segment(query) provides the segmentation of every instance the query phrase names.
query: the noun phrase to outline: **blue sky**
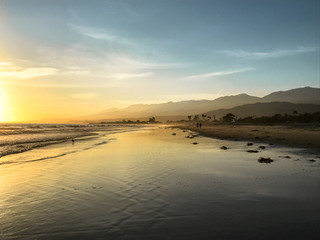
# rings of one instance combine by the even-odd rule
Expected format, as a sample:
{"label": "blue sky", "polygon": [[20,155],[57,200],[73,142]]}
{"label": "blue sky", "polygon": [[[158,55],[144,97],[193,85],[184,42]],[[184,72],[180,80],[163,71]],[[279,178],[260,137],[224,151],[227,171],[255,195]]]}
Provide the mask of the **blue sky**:
{"label": "blue sky", "polygon": [[[59,104],[67,103],[64,111],[62,106],[59,114],[65,114],[66,109],[79,105],[89,113],[111,107],[122,107],[135,103],[145,103],[175,101],[193,99],[213,99],[220,96],[238,94],[245,92],[252,95],[262,96],[274,91],[307,86],[319,87],[319,24],[319,1],[308,0],[302,1],[288,0],[227,0],[223,1],[211,0],[130,0],[106,1],[60,0],[55,1],[37,0],[0,0],[0,83],[11,95],[24,93],[24,100],[12,97],[12,111],[18,111],[23,102],[28,100],[35,109],[43,109],[47,106],[45,113],[49,114],[52,109],[49,102],[55,101]],[[37,100],[33,92],[37,92],[44,104],[34,104]],[[67,111],[72,115],[82,114],[80,110]]]}

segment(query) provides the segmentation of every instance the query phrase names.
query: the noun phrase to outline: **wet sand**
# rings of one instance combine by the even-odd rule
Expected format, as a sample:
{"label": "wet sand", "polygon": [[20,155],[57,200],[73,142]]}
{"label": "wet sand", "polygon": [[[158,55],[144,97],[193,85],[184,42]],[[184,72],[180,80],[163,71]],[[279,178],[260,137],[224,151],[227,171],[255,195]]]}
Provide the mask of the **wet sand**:
{"label": "wet sand", "polygon": [[209,125],[203,124],[201,129],[197,128],[195,123],[188,123],[184,124],[176,124],[172,127],[177,127],[183,129],[188,129],[199,132],[203,136],[218,138],[222,139],[239,140],[258,142],[262,141],[271,144],[275,144],[280,145],[307,148],[320,151],[320,126],[285,126],[287,125],[279,126],[257,125]]}
{"label": "wet sand", "polygon": [[99,132],[114,131],[121,131],[122,128],[126,131],[131,128],[133,129],[143,127],[142,125],[138,125],[130,124],[132,125],[120,124],[51,124],[0,124],[0,165],[8,163],[1,161],[1,157],[12,154],[20,153],[32,150],[32,149],[65,142],[79,140],[90,137],[98,136]]}
{"label": "wet sand", "polygon": [[[169,239],[314,239],[320,235],[319,220],[319,203],[320,159],[318,155],[308,154],[293,148],[270,146],[256,154],[246,152],[253,146],[247,146],[246,142],[221,140],[204,137],[185,138],[192,132],[185,130],[154,127],[135,131],[110,134],[107,132],[91,139],[70,144],[63,143],[35,149],[20,154],[4,156],[4,161],[10,158],[15,163],[0,165],[0,239]],[[268,155],[274,160],[271,164],[259,163],[257,159]],[[57,157],[41,159],[41,155],[51,155]],[[220,149],[221,145],[229,146],[227,150]],[[35,157],[39,160],[30,162]],[[62,152],[69,153],[62,156]],[[19,161],[13,158],[24,159]]]}

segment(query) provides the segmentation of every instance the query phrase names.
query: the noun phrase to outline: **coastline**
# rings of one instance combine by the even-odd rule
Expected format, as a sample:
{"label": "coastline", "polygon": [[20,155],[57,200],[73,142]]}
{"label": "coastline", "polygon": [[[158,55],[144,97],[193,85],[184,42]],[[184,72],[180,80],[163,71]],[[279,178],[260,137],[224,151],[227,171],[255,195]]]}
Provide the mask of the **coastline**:
{"label": "coastline", "polygon": [[192,122],[193,123],[186,123],[170,125],[170,127],[192,130],[197,132],[203,136],[221,139],[227,139],[236,141],[238,140],[254,142],[264,142],[271,144],[294,147],[304,148],[312,150],[320,151],[320,127],[306,126],[278,125],[220,125],[216,124],[207,125],[204,123],[202,123],[202,128],[200,129],[196,127],[196,123]]}
{"label": "coastline", "polygon": [[51,145],[64,143],[85,140],[89,138],[97,138],[102,133],[115,133],[124,130],[134,129],[145,126],[144,125],[112,124],[36,124],[2,124],[0,127],[0,165],[6,164],[9,162],[3,161],[3,157],[14,154],[19,154],[37,148],[45,147]]}

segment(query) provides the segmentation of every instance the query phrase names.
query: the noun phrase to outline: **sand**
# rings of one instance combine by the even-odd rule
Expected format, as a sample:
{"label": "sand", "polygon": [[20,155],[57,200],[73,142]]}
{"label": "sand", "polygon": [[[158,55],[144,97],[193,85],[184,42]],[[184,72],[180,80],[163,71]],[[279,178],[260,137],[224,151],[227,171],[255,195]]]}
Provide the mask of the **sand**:
{"label": "sand", "polygon": [[269,144],[273,144],[287,146],[299,147],[317,150],[320,148],[320,126],[291,126],[281,125],[277,126],[259,125],[210,125],[202,124],[202,128],[200,129],[196,127],[195,123],[187,123],[185,124],[179,124],[172,126],[183,129],[187,129],[199,132],[203,136],[204,136],[222,139],[237,140],[243,140],[255,142],[264,142]]}

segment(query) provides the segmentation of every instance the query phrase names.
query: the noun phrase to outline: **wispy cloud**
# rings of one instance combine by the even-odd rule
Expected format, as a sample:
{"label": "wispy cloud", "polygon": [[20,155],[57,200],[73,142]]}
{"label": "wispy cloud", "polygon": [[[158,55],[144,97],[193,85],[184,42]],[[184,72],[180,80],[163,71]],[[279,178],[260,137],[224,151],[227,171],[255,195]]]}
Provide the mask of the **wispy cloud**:
{"label": "wispy cloud", "polygon": [[289,56],[300,54],[317,51],[319,47],[299,47],[295,49],[280,49],[272,51],[260,52],[252,52],[241,50],[229,50],[219,51],[219,53],[225,54],[225,55],[233,57],[247,58],[260,59],[271,58],[275,58]]}
{"label": "wispy cloud", "polygon": [[1,71],[0,72],[0,78],[13,79],[28,79],[43,76],[50,75],[54,74],[58,72],[58,69],[54,68],[29,68],[20,70],[15,70],[7,71],[9,70]]}
{"label": "wispy cloud", "polygon": [[142,73],[120,73],[112,75],[110,77],[117,80],[132,79],[143,78],[151,76],[155,73],[152,72],[146,72]]}
{"label": "wispy cloud", "polygon": [[207,73],[195,75],[187,76],[183,78],[186,79],[206,79],[215,77],[219,76],[223,76],[235,74],[240,73],[246,72],[254,69],[252,68],[245,68],[243,69],[233,70],[227,71],[223,71]]}
{"label": "wispy cloud", "polygon": [[12,64],[8,62],[0,62],[0,67],[3,66],[10,66]]}
{"label": "wispy cloud", "polygon": [[69,24],[70,29],[78,34],[95,40],[108,42],[122,46],[122,48],[128,48],[137,47],[137,44],[133,40],[129,38],[124,36],[126,34],[122,34],[112,29],[106,29],[89,26],[83,26],[79,25]]}
{"label": "wispy cloud", "polygon": [[115,35],[110,33],[105,30],[100,28],[96,28],[90,27],[82,26],[71,24],[69,24],[70,28],[76,32],[82,35],[98,40],[102,40],[113,41],[117,39],[118,37]]}
{"label": "wispy cloud", "polygon": [[158,63],[149,61],[145,61],[138,58],[133,57],[126,54],[122,54],[116,53],[118,54],[109,54],[107,55],[108,61],[111,66],[120,66],[128,68],[137,69],[156,69],[173,68],[180,67],[186,65],[185,63],[174,63],[170,62],[164,63]]}

